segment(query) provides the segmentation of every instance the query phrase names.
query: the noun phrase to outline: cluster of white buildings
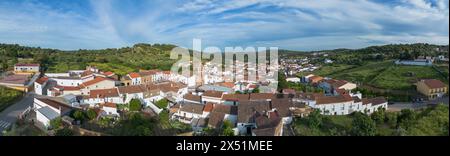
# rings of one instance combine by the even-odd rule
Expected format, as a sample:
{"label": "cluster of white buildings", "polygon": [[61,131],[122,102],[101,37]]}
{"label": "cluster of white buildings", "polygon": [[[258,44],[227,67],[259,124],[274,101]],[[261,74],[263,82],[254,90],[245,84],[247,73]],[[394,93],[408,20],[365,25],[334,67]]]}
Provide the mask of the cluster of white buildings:
{"label": "cluster of white buildings", "polygon": [[[310,63],[308,62],[310,62],[308,57],[306,57],[302,59],[282,59],[281,62],[281,69],[284,70],[285,73],[284,74],[288,76],[298,74],[296,73],[303,72],[311,72],[316,70],[320,68],[321,67]],[[331,62],[327,62],[327,61],[324,63],[333,63]],[[329,61],[331,61],[330,59]]]}
{"label": "cluster of white buildings", "polygon": [[200,131],[206,127],[217,129],[220,129],[225,121],[228,121],[233,127],[236,135],[247,135],[270,136],[276,135],[281,137],[283,125],[291,124],[293,114],[290,110],[295,108],[291,99],[285,94],[263,93],[237,94],[220,92],[221,91],[207,91],[203,92],[195,92],[189,93],[184,96],[184,100],[171,108],[171,119],[179,120],[184,123],[191,124],[194,129]]}
{"label": "cluster of white buildings", "polygon": [[[117,109],[117,105],[129,103],[133,99],[137,99],[157,113],[165,109],[170,109],[170,118],[191,125],[195,131],[200,131],[206,127],[217,129],[222,128],[225,121],[230,122],[236,135],[277,136],[283,135],[283,126],[291,123],[294,116],[304,116],[307,112],[305,108],[312,108],[319,109],[325,115],[345,115],[357,111],[367,113],[371,113],[381,108],[387,109],[387,102],[384,98],[364,99],[361,94],[350,93],[357,85],[346,81],[324,78],[319,76],[311,75],[305,77],[288,79],[288,81],[300,83],[310,83],[325,90],[325,93],[318,94],[314,93],[298,93],[290,88],[279,93],[275,90],[263,90],[264,87],[270,85],[272,81],[250,81],[246,79],[232,83],[224,81],[221,77],[220,70],[210,65],[205,65],[206,73],[213,73],[189,78],[168,72],[156,70],[143,70],[125,75],[121,80],[111,72],[102,72],[93,67],[89,67],[85,70],[77,71],[70,71],[66,73],[48,73],[35,82],[35,89],[37,94],[52,97],[65,97],[64,107],[59,103],[43,99],[35,99],[35,105],[33,109],[40,114],[38,121],[48,126],[50,120],[67,113],[61,108],[79,109],[87,107],[94,108],[99,115],[119,116]],[[167,108],[160,108],[153,103],[162,99],[166,99],[170,102]],[[237,73],[255,69],[242,67]],[[261,93],[252,93],[256,89],[262,89]]]}

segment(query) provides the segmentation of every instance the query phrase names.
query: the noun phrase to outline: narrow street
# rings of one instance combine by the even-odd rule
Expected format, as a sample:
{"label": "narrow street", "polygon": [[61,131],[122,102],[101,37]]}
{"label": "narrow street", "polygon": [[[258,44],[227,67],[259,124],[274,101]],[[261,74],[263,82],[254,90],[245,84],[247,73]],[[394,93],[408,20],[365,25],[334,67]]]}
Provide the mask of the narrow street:
{"label": "narrow street", "polygon": [[[19,115],[24,111],[30,106],[32,106],[33,102],[33,100],[35,96],[34,92],[29,92],[31,93],[27,93],[27,94],[23,99],[16,103],[12,105],[0,113],[0,132],[2,132],[17,121]],[[1,133],[0,133],[1,136],[3,134]]]}

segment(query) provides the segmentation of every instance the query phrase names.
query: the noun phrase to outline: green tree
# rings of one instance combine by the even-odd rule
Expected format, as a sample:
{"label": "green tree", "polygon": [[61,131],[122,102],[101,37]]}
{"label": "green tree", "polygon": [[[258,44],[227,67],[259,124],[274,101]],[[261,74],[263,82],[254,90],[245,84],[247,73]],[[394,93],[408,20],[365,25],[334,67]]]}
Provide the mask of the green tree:
{"label": "green tree", "polygon": [[89,120],[93,120],[94,119],[97,117],[97,113],[92,109],[89,109],[86,114],[86,116]]}
{"label": "green tree", "polygon": [[6,71],[7,71],[8,67],[9,67],[6,60],[2,60],[1,63],[1,70]]}
{"label": "green tree", "polygon": [[398,127],[402,127],[403,129],[407,130],[415,123],[416,119],[416,112],[412,111],[414,110],[406,109],[402,109],[404,110],[401,110],[400,114],[397,119],[397,125]]}
{"label": "green tree", "polygon": [[258,88],[254,88],[256,89],[252,90],[252,93],[260,93],[260,89]]}
{"label": "green tree", "polygon": [[224,136],[234,136],[234,132],[232,128],[232,123],[230,121],[226,120],[227,121],[224,121],[222,128],[223,129],[222,134]]}
{"label": "green tree", "polygon": [[57,129],[62,126],[62,118],[60,117],[58,117],[50,121],[50,125],[52,129]]}
{"label": "green tree", "polygon": [[216,135],[216,133],[215,129],[208,127],[204,128],[202,130],[203,133],[201,134],[207,136],[212,136]]}
{"label": "green tree", "polygon": [[162,109],[166,109],[168,105],[168,103],[169,103],[167,99],[160,99],[162,100],[158,100],[155,104],[157,106]]}
{"label": "green tree", "polygon": [[126,135],[135,136],[150,136],[153,134],[152,129],[154,121],[144,118],[141,114],[137,113],[132,113],[129,120],[125,120],[122,124],[123,124],[122,130],[126,131],[125,132],[124,134]]}
{"label": "green tree", "polygon": [[359,112],[355,112],[357,113],[353,114],[352,129],[352,134],[358,136],[374,136],[376,133],[376,125],[374,121],[367,115]]}
{"label": "green tree", "polygon": [[62,128],[64,129],[60,129],[55,132],[55,136],[73,136],[75,134],[74,131],[68,128]]}
{"label": "green tree", "polygon": [[306,119],[307,119],[308,126],[313,129],[317,129],[320,128],[323,123],[323,117],[320,113],[320,110],[318,109],[314,109],[316,110],[312,110],[314,111],[310,113]]}
{"label": "green tree", "polygon": [[141,101],[137,99],[132,99],[129,104],[130,105],[129,107],[130,111],[140,111],[142,107]]}
{"label": "green tree", "polygon": [[377,111],[376,111],[371,114],[371,118],[378,124],[380,124],[384,123],[385,119],[385,109],[380,107],[379,107]]}
{"label": "green tree", "polygon": [[79,110],[75,110],[73,113],[73,118],[76,120],[81,121],[81,122],[85,120],[85,113],[83,111]]}
{"label": "green tree", "polygon": [[104,128],[109,126],[111,121],[111,119],[106,117],[103,117],[99,119],[97,123],[101,126],[100,127]]}
{"label": "green tree", "polygon": [[385,120],[388,125],[393,128],[396,128],[397,126],[397,119],[398,115],[397,112],[386,112],[385,115]]}
{"label": "green tree", "polygon": [[283,72],[278,72],[278,89],[285,89],[289,87],[287,80],[286,82],[286,77]]}

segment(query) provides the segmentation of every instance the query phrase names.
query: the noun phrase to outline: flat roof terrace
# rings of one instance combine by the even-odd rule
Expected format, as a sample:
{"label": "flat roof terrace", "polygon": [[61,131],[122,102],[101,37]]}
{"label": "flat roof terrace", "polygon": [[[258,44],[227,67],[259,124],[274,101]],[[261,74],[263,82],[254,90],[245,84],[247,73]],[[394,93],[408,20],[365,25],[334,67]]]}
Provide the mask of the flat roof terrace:
{"label": "flat roof terrace", "polygon": [[27,84],[27,82],[28,82],[30,78],[29,75],[11,75],[7,76],[2,79],[0,79],[0,83],[6,84],[23,85]]}

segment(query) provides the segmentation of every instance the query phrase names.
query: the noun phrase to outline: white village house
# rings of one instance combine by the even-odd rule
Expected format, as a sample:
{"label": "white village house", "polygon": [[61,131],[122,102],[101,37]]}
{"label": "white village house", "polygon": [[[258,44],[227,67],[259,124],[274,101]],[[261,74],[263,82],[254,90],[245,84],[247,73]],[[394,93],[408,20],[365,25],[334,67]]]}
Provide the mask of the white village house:
{"label": "white village house", "polygon": [[60,117],[69,113],[72,109],[71,107],[67,105],[50,99],[40,98],[35,98],[34,101],[33,105],[33,109],[36,113],[36,118],[37,122],[41,123],[45,128],[49,128],[50,126],[50,121],[58,117]]}

